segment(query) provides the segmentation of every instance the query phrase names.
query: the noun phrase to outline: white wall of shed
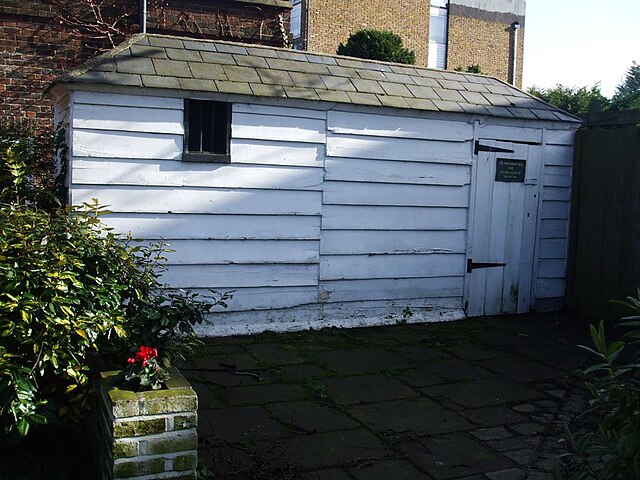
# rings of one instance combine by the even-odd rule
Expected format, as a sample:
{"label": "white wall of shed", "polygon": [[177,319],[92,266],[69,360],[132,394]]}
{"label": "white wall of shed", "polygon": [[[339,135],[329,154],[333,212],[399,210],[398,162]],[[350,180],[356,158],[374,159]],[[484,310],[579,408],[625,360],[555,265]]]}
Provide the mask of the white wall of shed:
{"label": "white wall of shed", "polygon": [[[352,111],[329,111],[299,106],[277,106],[234,103],[230,164],[181,162],[183,135],[183,99],[102,93],[73,92],[71,199],[75,205],[96,197],[114,212],[105,219],[117,231],[150,240],[164,238],[177,251],[169,255],[165,282],[206,294],[208,288],[237,291],[227,310],[220,313],[201,331],[215,335],[273,330],[292,330],[329,325],[356,326],[394,322],[408,306],[415,314],[411,321],[461,318],[464,281],[464,263],[473,145],[473,124],[450,114],[416,116]],[[491,120],[480,127],[480,138],[538,143],[547,142],[536,282],[537,308],[550,309],[563,297],[573,132],[521,126],[525,122]]]}

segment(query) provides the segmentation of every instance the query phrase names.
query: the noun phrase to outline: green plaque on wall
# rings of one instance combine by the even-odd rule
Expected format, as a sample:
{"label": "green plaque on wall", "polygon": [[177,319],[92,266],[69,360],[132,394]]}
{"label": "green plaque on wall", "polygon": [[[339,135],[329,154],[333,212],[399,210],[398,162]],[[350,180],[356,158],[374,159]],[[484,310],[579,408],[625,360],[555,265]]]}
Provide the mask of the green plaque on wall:
{"label": "green plaque on wall", "polygon": [[496,163],[496,175],[495,180],[502,182],[518,182],[523,183],[525,179],[526,167],[526,160],[497,158]]}

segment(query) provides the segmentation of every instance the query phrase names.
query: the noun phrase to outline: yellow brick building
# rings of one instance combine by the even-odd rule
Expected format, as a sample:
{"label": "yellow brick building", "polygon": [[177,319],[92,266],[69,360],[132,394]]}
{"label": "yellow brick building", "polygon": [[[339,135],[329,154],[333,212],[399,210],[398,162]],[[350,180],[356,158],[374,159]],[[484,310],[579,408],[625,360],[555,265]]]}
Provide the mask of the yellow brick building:
{"label": "yellow brick building", "polygon": [[522,83],[522,67],[526,1],[522,0],[391,0],[384,2],[376,2],[369,0],[293,0],[292,27],[298,47],[312,52],[334,54],[339,44],[345,42],[351,34],[363,28],[390,30],[399,35],[403,40],[405,47],[415,52],[417,65],[452,70],[457,68],[465,70],[471,65],[478,65],[483,73],[491,75],[520,87]]}

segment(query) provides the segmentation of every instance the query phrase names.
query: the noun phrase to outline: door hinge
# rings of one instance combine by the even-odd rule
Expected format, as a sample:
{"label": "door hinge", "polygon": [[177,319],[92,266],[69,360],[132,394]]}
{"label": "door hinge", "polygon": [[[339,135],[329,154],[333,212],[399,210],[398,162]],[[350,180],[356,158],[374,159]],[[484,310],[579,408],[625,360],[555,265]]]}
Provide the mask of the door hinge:
{"label": "door hinge", "polygon": [[475,269],[489,268],[498,267],[503,267],[507,265],[507,263],[474,263],[472,259],[468,259],[467,262],[467,273],[471,273]]}
{"label": "door hinge", "polygon": [[474,151],[474,155],[476,155],[480,152],[487,152],[510,153],[514,153],[514,150],[507,149],[503,148],[490,146],[486,145],[482,145],[479,140],[476,140],[475,145]]}

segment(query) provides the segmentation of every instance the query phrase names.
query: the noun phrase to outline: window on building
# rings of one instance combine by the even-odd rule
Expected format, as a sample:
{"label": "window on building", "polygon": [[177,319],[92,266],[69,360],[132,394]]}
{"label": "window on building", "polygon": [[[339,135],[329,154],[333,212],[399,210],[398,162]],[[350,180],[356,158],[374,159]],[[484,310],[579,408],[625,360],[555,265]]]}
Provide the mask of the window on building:
{"label": "window on building", "polygon": [[428,67],[442,69],[446,68],[447,50],[447,46],[448,4],[448,0],[432,0],[430,10],[429,46],[428,59]]}
{"label": "window on building", "polygon": [[294,48],[297,49],[302,49],[301,42],[302,18],[302,0],[292,0],[291,21],[291,26],[290,28],[293,36]]}
{"label": "window on building", "polygon": [[182,160],[198,162],[230,162],[231,105],[225,102],[186,99],[184,108],[185,130],[185,151]]}

